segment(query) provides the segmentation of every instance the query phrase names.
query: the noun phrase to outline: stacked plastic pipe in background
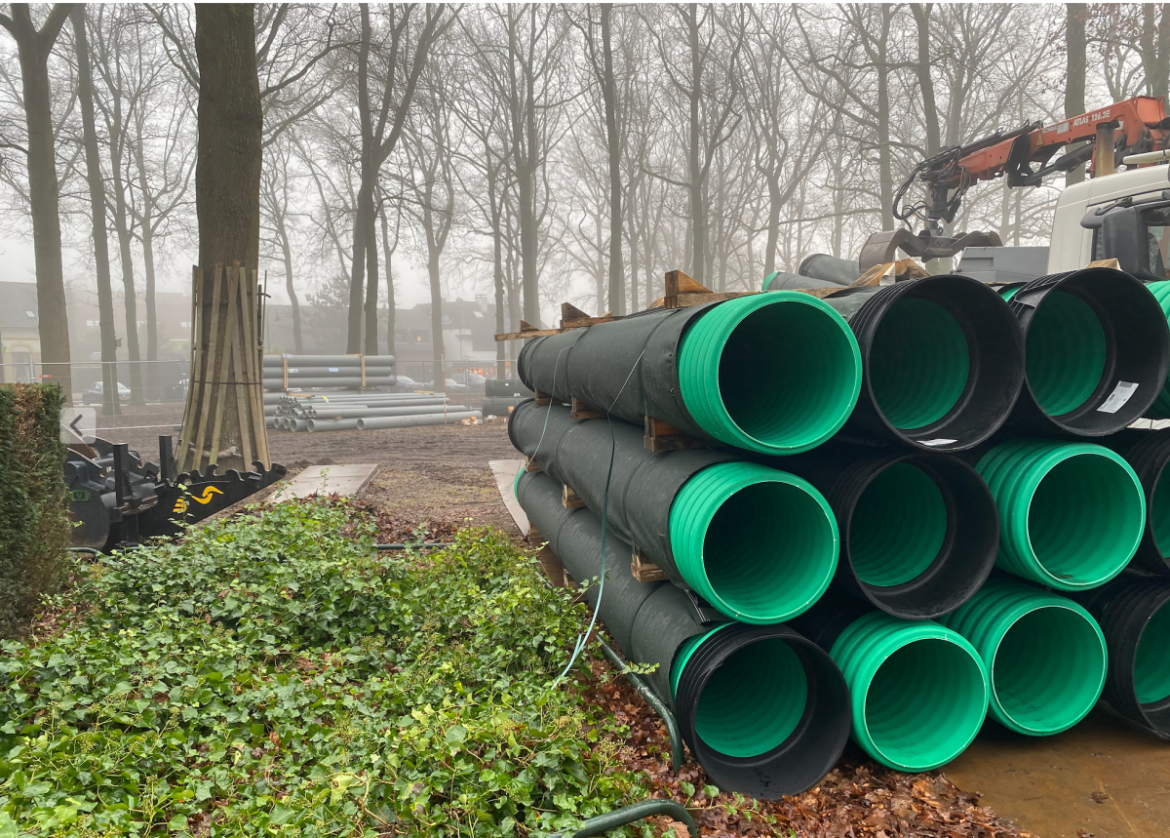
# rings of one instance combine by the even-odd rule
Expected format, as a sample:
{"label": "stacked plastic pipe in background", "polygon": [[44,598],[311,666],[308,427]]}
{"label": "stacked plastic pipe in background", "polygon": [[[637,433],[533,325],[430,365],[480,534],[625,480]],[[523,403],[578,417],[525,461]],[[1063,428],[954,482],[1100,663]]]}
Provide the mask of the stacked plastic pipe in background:
{"label": "stacked plastic pipe in background", "polygon": [[313,356],[264,356],[264,399],[266,419],[269,427],[286,430],[315,432],[345,430],[360,430],[444,424],[482,416],[481,412],[466,405],[451,405],[444,394],[396,393],[391,390],[397,384],[394,356],[317,355]]}

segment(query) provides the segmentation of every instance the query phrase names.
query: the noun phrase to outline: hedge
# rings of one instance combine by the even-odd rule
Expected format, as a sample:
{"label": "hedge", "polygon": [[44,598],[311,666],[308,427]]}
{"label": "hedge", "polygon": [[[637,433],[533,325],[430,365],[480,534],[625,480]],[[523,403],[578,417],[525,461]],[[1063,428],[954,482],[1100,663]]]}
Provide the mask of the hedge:
{"label": "hedge", "polygon": [[52,591],[60,584],[68,566],[65,550],[69,543],[70,526],[63,473],[66,448],[60,438],[59,427],[63,398],[58,385],[17,385],[0,386],[0,635],[11,634],[33,614],[41,595]]}

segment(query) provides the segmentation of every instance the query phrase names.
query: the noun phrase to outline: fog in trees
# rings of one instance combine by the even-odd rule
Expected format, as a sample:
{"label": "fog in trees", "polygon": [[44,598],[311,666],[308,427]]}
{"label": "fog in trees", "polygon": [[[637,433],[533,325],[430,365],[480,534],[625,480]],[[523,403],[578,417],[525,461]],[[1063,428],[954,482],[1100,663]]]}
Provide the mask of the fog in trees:
{"label": "fog in trees", "polygon": [[[1163,6],[958,4],[838,5],[311,5],[261,4],[251,7],[263,129],[251,152],[258,155],[259,231],[235,231],[233,206],[196,201],[196,130],[230,130],[230,124],[195,123],[200,84],[195,8],[183,5],[10,5],[0,17],[0,236],[32,244],[29,277],[36,282],[44,362],[98,358],[148,361],[171,355],[184,332],[172,315],[160,315],[160,295],[190,293],[191,266],[216,257],[199,253],[199,220],[250,242],[237,257],[267,273],[269,301],[283,307],[290,326],[268,351],[392,352],[404,335],[402,308],[422,307],[431,324],[429,350],[435,359],[460,351],[443,343],[443,320],[458,299],[492,303],[496,332],[551,323],[565,300],[592,314],[635,312],[662,294],[662,272],[677,268],[719,290],[754,290],[772,270],[794,270],[804,256],[818,251],[854,258],[870,233],[895,227],[893,193],[921,158],[1003,128],[1066,116],[1133,95],[1166,95],[1170,70],[1170,14]],[[1044,240],[1059,183],[1008,192],[997,181],[971,190],[954,229],[995,231],[1009,244]],[[71,305],[92,298],[96,322],[69,322]],[[151,388],[132,365],[136,398]],[[516,347],[497,348],[500,368]]]}

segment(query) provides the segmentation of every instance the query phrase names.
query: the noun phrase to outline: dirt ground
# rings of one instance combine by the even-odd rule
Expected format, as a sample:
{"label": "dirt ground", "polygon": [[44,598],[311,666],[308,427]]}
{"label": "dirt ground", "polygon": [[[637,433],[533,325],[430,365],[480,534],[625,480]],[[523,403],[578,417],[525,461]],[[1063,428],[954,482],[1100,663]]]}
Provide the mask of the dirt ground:
{"label": "dirt ground", "polygon": [[[1013,736],[989,722],[971,749],[941,772],[907,776],[876,766],[852,746],[842,763],[815,790],[762,807],[764,811],[799,836],[891,838],[895,836],[1039,836],[1049,838],[1170,836],[1170,751],[1147,735],[1128,728],[1101,707],[1083,725],[1060,736],[1036,740]],[[359,497],[377,511],[382,541],[447,541],[456,528],[468,524],[493,524],[519,540],[521,534],[502,503],[487,462],[518,458],[502,422],[472,426],[459,425],[324,433],[268,432],[272,459],[287,466],[292,476],[307,466],[377,462],[380,471]],[[775,834],[757,820],[727,817],[722,800],[687,799],[682,780],[701,789],[701,768],[689,761],[678,777],[669,770],[669,745],[662,723],[628,685],[596,661],[597,681],[582,685],[595,701],[626,717],[632,729],[628,752],[630,766],[642,769],[657,792],[702,810],[702,833],[710,838]],[[109,440],[128,442],[150,460],[157,458],[157,436],[179,420],[180,406],[129,408],[116,429],[98,432]]]}

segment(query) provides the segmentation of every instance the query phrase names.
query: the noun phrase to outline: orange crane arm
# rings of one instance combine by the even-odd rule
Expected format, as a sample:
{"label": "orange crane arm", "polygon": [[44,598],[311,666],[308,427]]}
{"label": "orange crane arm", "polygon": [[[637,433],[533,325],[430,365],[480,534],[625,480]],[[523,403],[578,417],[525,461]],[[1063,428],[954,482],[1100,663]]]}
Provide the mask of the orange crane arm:
{"label": "orange crane arm", "polygon": [[[971,181],[992,179],[1007,173],[1012,174],[1033,164],[1046,165],[1059,148],[1075,143],[1095,140],[1099,125],[1111,125],[1118,133],[1120,150],[1131,153],[1136,145],[1150,146],[1139,150],[1159,151],[1166,146],[1168,124],[1162,97],[1140,96],[1049,125],[1038,127],[1017,137],[1005,140],[961,157],[958,162],[958,171],[952,177],[957,187],[965,177]],[[1029,171],[1026,180],[1031,181],[1037,173]]]}

